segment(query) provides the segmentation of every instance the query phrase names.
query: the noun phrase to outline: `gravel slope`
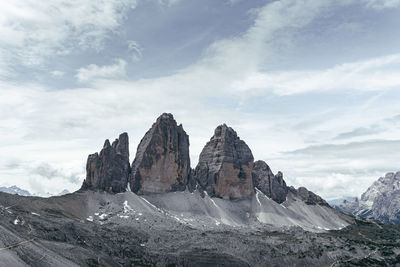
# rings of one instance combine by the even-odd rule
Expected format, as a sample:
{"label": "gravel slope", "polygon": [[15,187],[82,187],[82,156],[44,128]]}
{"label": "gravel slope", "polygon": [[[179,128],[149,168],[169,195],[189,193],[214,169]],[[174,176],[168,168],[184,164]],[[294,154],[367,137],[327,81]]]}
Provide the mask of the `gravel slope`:
{"label": "gravel slope", "polygon": [[[384,225],[362,221],[339,214],[326,207],[305,207],[297,200],[289,198],[283,205],[274,206],[269,199],[259,194],[250,200],[231,202],[184,192],[142,197],[129,192],[114,195],[87,191],[47,199],[13,196],[0,193],[0,266],[202,266],[303,266],[356,265],[361,263],[369,265],[389,264],[393,265],[400,260],[400,227]],[[310,221],[322,228],[327,227],[340,228],[342,223],[348,226],[340,230],[326,231],[317,227],[309,227]],[[298,226],[289,227],[289,225],[308,225],[309,232]],[[286,227],[277,227],[280,222],[288,223]],[[284,219],[288,214],[297,216]],[[332,222],[339,219],[339,223]]]}

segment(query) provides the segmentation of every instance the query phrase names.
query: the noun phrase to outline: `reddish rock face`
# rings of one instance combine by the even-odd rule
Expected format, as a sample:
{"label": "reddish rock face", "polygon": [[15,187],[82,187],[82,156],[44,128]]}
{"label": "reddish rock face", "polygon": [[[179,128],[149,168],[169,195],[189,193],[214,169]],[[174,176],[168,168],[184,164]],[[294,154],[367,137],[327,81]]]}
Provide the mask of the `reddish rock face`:
{"label": "reddish rock face", "polygon": [[145,135],[139,144],[134,162],[132,164],[132,172],[130,180],[130,184],[133,191],[139,194],[160,193],[175,191],[181,191],[185,190],[190,170],[189,145],[189,139],[181,124],[178,126],[172,115],[164,113],[157,120],[149,131]]}
{"label": "reddish rock face", "polygon": [[203,189],[211,196],[220,197],[226,199],[241,199],[250,197],[254,194],[254,190],[252,178],[252,172],[254,159],[251,151],[245,142],[241,140],[233,129],[224,124],[217,127],[213,136],[203,149],[200,155],[199,162],[194,172],[194,178]]}
{"label": "reddish rock face", "polygon": [[104,191],[117,193],[126,191],[130,171],[129,154],[129,142],[127,133],[123,133],[114,141],[112,145],[110,144],[109,140],[106,140],[103,148],[99,154],[97,153],[89,155],[86,167],[86,178],[82,186],[82,189],[91,189]]}

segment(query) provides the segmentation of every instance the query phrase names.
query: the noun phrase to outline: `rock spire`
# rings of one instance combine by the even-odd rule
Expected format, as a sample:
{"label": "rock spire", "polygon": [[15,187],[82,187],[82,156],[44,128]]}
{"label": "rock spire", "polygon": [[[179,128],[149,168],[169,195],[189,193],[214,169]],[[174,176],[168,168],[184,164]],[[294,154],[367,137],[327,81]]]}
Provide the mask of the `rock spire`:
{"label": "rock spire", "polygon": [[138,146],[136,156],[132,164],[132,172],[130,180],[130,184],[133,191],[139,194],[157,193],[161,193],[173,191],[181,191],[185,190],[190,172],[189,143],[189,138],[181,125],[178,126],[172,114],[164,113],[155,122],[145,135]]}
{"label": "rock spire", "polygon": [[100,153],[95,153],[88,156],[86,168],[86,178],[82,186],[83,189],[93,189],[116,193],[126,191],[130,171],[129,152],[129,139],[127,133],[123,133],[111,145],[108,139],[105,142],[103,148]]}

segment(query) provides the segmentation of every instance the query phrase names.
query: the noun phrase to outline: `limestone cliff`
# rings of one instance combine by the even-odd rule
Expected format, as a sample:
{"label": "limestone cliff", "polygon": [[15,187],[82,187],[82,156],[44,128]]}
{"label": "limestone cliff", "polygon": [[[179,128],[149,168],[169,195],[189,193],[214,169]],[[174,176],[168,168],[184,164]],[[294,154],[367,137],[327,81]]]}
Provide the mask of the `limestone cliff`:
{"label": "limestone cliff", "polygon": [[194,178],[198,183],[202,189],[206,191],[211,196],[220,197],[226,199],[241,199],[250,197],[254,194],[254,190],[252,178],[252,172],[254,159],[251,151],[245,142],[241,140],[233,129],[224,124],[216,128],[213,136],[203,149],[200,155],[198,164],[194,172]]}
{"label": "limestone cliff", "polygon": [[252,175],[254,186],[257,188],[267,196],[272,199],[278,203],[283,203],[286,199],[288,192],[288,188],[284,180],[283,181],[283,176],[282,172],[278,172],[275,176],[272,172],[269,166],[263,161],[255,161]]}
{"label": "limestone cliff", "polygon": [[130,180],[130,185],[133,191],[139,194],[160,193],[185,190],[190,172],[189,143],[189,138],[181,124],[179,127],[171,114],[163,113],[157,120],[143,138],[140,143],[137,150],[136,156],[132,164],[132,172]]}
{"label": "limestone cliff", "polygon": [[126,190],[130,171],[129,152],[129,139],[127,133],[123,133],[111,145],[108,139],[105,142],[103,148],[100,153],[91,154],[88,157],[86,168],[86,178],[82,186],[82,189],[91,189],[117,193],[122,192]]}

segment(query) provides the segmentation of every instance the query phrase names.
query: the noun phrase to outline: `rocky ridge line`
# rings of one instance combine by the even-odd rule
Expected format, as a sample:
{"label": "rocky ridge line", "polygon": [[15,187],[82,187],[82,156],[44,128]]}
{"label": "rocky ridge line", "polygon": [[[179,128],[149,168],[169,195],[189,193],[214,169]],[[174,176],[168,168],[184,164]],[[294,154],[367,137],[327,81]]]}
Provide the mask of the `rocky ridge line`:
{"label": "rocky ridge line", "polygon": [[328,205],[321,197],[302,187],[295,189],[286,185],[281,172],[274,175],[268,165],[263,161],[255,161],[250,149],[244,141],[240,139],[236,132],[225,124],[219,126],[215,129],[214,134],[201,152],[197,166],[194,170],[190,168],[189,145],[189,138],[182,126],[177,124],[172,114],[163,113],[146,133],[138,146],[135,158],[131,166],[129,162],[129,145],[128,136],[125,132],[111,144],[107,139],[101,152],[89,155],[86,169],[88,174],[81,188],[117,193],[130,190],[138,194],[149,194],[188,190],[192,192],[198,189],[203,195],[205,191],[209,196],[236,200],[249,198],[253,196],[256,188],[277,203],[283,203],[290,192],[310,205]]}

